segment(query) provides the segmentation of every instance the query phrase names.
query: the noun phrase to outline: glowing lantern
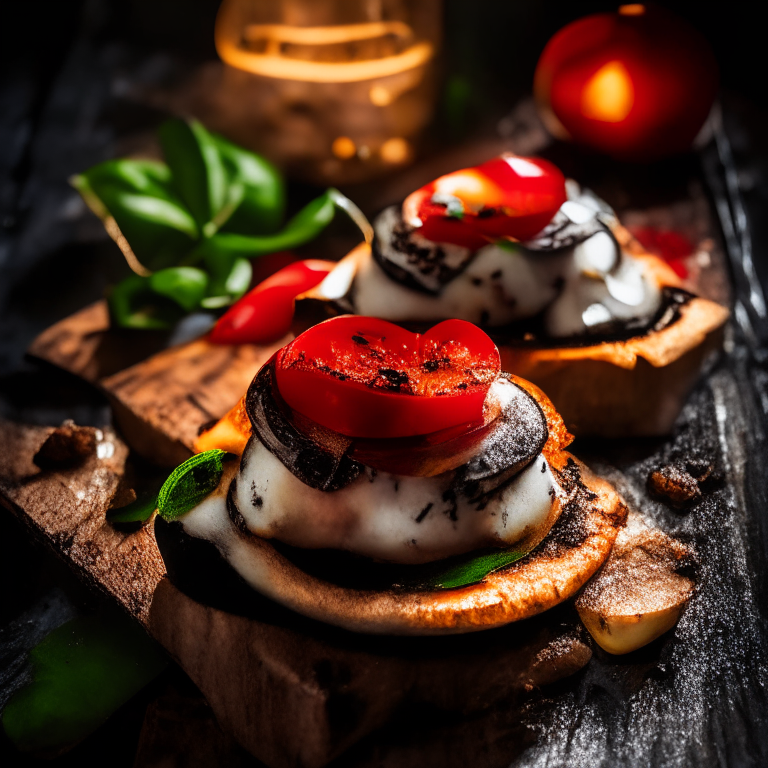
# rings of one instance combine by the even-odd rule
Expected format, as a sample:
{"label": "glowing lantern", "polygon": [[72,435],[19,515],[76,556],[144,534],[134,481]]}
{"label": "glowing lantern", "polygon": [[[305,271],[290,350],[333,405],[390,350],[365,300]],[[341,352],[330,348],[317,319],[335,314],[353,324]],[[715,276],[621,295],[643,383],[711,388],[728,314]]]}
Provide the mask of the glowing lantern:
{"label": "glowing lantern", "polygon": [[226,66],[222,100],[226,99],[225,111],[231,116],[225,131],[230,137],[265,154],[290,171],[322,183],[360,181],[408,162],[414,157],[414,143],[431,118],[434,100],[433,62],[439,42],[441,0],[413,0],[407,4],[394,0],[351,0],[341,3],[330,0],[224,0],[218,13],[215,35],[216,49]]}
{"label": "glowing lantern", "polygon": [[684,20],[659,7],[634,4],[621,6],[617,12],[596,14],[576,21],[563,28],[549,41],[539,60],[534,79],[534,90],[541,114],[549,130],[559,138],[570,139],[620,158],[631,159],[649,159],[687,150],[706,119],[716,95],[718,77],[716,63],[706,40]]}

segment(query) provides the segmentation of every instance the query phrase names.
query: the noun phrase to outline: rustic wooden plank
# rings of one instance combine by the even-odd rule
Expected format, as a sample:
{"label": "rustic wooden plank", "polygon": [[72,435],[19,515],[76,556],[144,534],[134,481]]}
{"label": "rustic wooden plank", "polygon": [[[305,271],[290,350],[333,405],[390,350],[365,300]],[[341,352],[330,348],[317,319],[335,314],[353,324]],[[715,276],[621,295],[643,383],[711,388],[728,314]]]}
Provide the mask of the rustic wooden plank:
{"label": "rustic wooden plank", "polygon": [[356,636],[335,630],[311,631],[303,619],[281,623],[269,618],[239,616],[197,602],[165,579],[165,569],[151,526],[129,533],[119,531],[105,521],[105,513],[125,492],[127,446],[110,430],[94,430],[94,452],[72,465],[42,471],[32,460],[54,429],[4,422],[0,426],[4,446],[0,452],[0,499],[93,586],[109,595],[145,626],[201,688],[223,729],[253,754],[274,768],[319,768],[384,725],[405,707],[429,705],[446,711],[479,712],[501,701],[515,703],[532,689],[574,673],[590,660],[591,652],[578,635],[546,620],[496,631],[482,637],[397,640]]}
{"label": "rustic wooden plank", "polygon": [[209,701],[222,728],[268,766],[320,768],[405,710],[424,707],[464,716],[485,711],[504,701],[513,712],[529,691],[575,673],[588,662],[592,654],[575,630],[567,631],[545,620],[463,638],[380,639],[333,632],[315,636],[300,628],[235,615],[195,602],[165,579],[158,587],[150,614],[150,629],[184,668]]}
{"label": "rustic wooden plank", "polygon": [[46,361],[90,382],[95,383],[146,359],[167,347],[170,336],[169,331],[159,331],[115,328],[111,325],[106,302],[102,300],[89,305],[49,327],[35,338],[26,351],[29,355]]}
{"label": "rustic wooden plank", "polygon": [[144,456],[162,465],[175,466],[188,458],[200,426],[224,415],[242,396],[259,368],[289,337],[268,346],[247,345],[225,346],[211,344],[205,337],[163,350],[165,336],[150,332],[128,331],[111,328],[105,302],[97,302],[52,326],[34,340],[28,351],[30,355],[62,368],[99,386],[110,398],[117,424],[131,447]]}
{"label": "rustic wooden plank", "polygon": [[40,537],[55,549],[87,583],[108,594],[143,624],[147,624],[150,606],[156,586],[166,573],[151,526],[132,533],[120,532],[106,522],[105,516],[121,486],[128,450],[124,442],[111,430],[95,430],[97,437],[94,453],[74,466],[43,470],[33,464],[33,457],[53,430],[48,428],[1,422],[2,447],[0,454],[0,500]]}
{"label": "rustic wooden plank", "polygon": [[163,351],[146,360],[98,382],[111,399],[117,422],[134,449],[158,463],[173,466],[188,458],[201,426],[221,417],[238,402],[261,366],[287,339],[269,347],[250,345],[224,346],[212,344],[204,337],[189,343]]}

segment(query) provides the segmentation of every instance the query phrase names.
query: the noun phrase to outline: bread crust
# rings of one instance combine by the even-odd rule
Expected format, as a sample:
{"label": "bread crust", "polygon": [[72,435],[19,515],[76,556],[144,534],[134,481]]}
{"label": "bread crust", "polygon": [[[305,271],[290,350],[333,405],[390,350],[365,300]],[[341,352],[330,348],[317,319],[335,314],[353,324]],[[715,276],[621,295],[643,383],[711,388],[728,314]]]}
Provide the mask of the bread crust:
{"label": "bread crust", "polygon": [[303,571],[275,548],[270,541],[246,532],[237,534],[246,538],[252,555],[256,558],[259,583],[250,585],[294,611],[314,619],[356,632],[395,635],[433,635],[467,633],[500,626],[534,616],[573,596],[597,570],[609,554],[618,531],[626,517],[626,506],[613,488],[564,452],[563,461],[572,460],[578,466],[583,484],[594,496],[589,503],[581,503],[575,511],[582,534],[579,541],[568,542],[553,531],[536,550],[514,565],[489,575],[480,583],[458,589],[434,590],[393,588],[385,590],[357,590],[330,583]]}
{"label": "bread crust", "polygon": [[[699,376],[707,358],[722,346],[725,324],[730,314],[728,308],[707,299],[694,297],[680,307],[679,318],[662,329],[624,340],[580,346],[537,347],[498,343],[502,368],[532,382],[545,391],[563,417],[567,427],[576,434],[612,437],[664,435],[670,431],[688,393]],[[665,262],[656,256],[638,251],[638,245],[621,226],[615,233],[622,244],[651,271],[660,287],[681,287],[681,281]],[[350,285],[360,262],[370,256],[370,247],[363,243],[354,248],[340,263],[339,296],[345,283]],[[297,300],[320,310],[320,305],[332,306],[321,285],[300,296]],[[312,308],[306,307],[305,318],[312,315]],[[324,319],[315,311],[314,321]]]}

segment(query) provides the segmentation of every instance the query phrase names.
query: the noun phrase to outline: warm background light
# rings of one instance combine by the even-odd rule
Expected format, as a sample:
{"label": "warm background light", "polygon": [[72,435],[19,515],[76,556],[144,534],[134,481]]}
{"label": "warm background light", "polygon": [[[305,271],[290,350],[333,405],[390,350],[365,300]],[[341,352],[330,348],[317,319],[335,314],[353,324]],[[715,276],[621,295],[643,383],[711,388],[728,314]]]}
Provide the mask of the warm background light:
{"label": "warm background light", "polygon": [[322,184],[361,181],[413,160],[418,136],[431,119],[435,100],[433,61],[441,39],[442,0],[343,0],[223,0],[218,12],[214,42],[225,67],[224,86],[218,96],[228,123],[224,131],[229,137],[268,157],[291,173]]}
{"label": "warm background light", "polygon": [[707,40],[687,22],[663,8],[653,5],[631,4],[622,6],[616,12],[594,14],[570,23],[551,38],[540,57],[534,79],[534,92],[541,117],[549,131],[558,138],[570,140],[621,159],[646,161],[688,150],[706,120],[715,98],[718,82],[717,65]]}
{"label": "warm background light", "polygon": [[582,92],[581,103],[582,114],[587,117],[606,122],[616,123],[625,119],[631,111],[634,101],[634,91],[631,79],[624,65],[619,61],[611,61],[601,67],[587,82]]}
{"label": "warm background light", "polygon": [[641,4],[627,4],[619,7],[619,14],[628,16],[637,15],[643,15],[645,12],[645,6]]}
{"label": "warm background light", "polygon": [[349,137],[341,136],[335,139],[332,144],[332,151],[335,156],[340,159],[348,159],[354,157],[357,151],[355,143]]}
{"label": "warm background light", "polygon": [[380,150],[381,159],[386,163],[393,164],[401,164],[410,160],[413,154],[413,149],[409,142],[402,138],[392,138],[383,143]]}

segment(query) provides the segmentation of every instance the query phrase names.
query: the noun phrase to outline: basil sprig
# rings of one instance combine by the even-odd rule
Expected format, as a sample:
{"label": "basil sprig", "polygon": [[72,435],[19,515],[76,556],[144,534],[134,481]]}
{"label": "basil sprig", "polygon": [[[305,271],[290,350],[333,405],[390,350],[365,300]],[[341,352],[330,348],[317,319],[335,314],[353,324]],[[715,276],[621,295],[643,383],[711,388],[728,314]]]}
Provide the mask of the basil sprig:
{"label": "basil sprig", "polygon": [[217,488],[223,473],[223,462],[228,455],[224,450],[213,449],[193,456],[174,470],[159,491],[157,502],[158,513],[166,520],[174,520],[188,512],[201,502]]}
{"label": "basil sprig", "polygon": [[136,523],[142,523],[149,519],[155,511],[157,507],[157,488],[155,487],[154,492],[151,491],[140,496],[135,500],[127,505],[122,507],[113,509],[107,512],[106,517],[107,521],[113,524]]}
{"label": "basil sprig", "polygon": [[234,456],[217,448],[195,455],[176,468],[161,486],[156,485],[142,494],[134,501],[125,506],[111,510],[106,515],[107,521],[113,524],[135,523],[148,521],[156,509],[165,520],[174,520],[190,511],[218,487],[223,471],[223,462]]}
{"label": "basil sprig", "polygon": [[472,585],[481,582],[490,574],[514,563],[526,556],[529,552],[522,550],[502,550],[493,552],[480,554],[474,553],[453,559],[450,564],[442,563],[436,563],[430,573],[418,581],[418,585],[423,588],[446,589],[454,589]]}
{"label": "basil sprig", "polygon": [[118,326],[157,330],[173,326],[184,314],[199,309],[218,309],[232,304],[248,290],[252,275],[251,258],[299,246],[315,238],[333,218],[335,209],[331,190],[314,199],[284,225],[286,197],[284,180],[277,169],[266,160],[208,131],[197,121],[170,120],[158,129],[165,162],[124,159],[106,161],[70,180],[116,242],[135,274],[115,286],[108,300],[112,316]]}

